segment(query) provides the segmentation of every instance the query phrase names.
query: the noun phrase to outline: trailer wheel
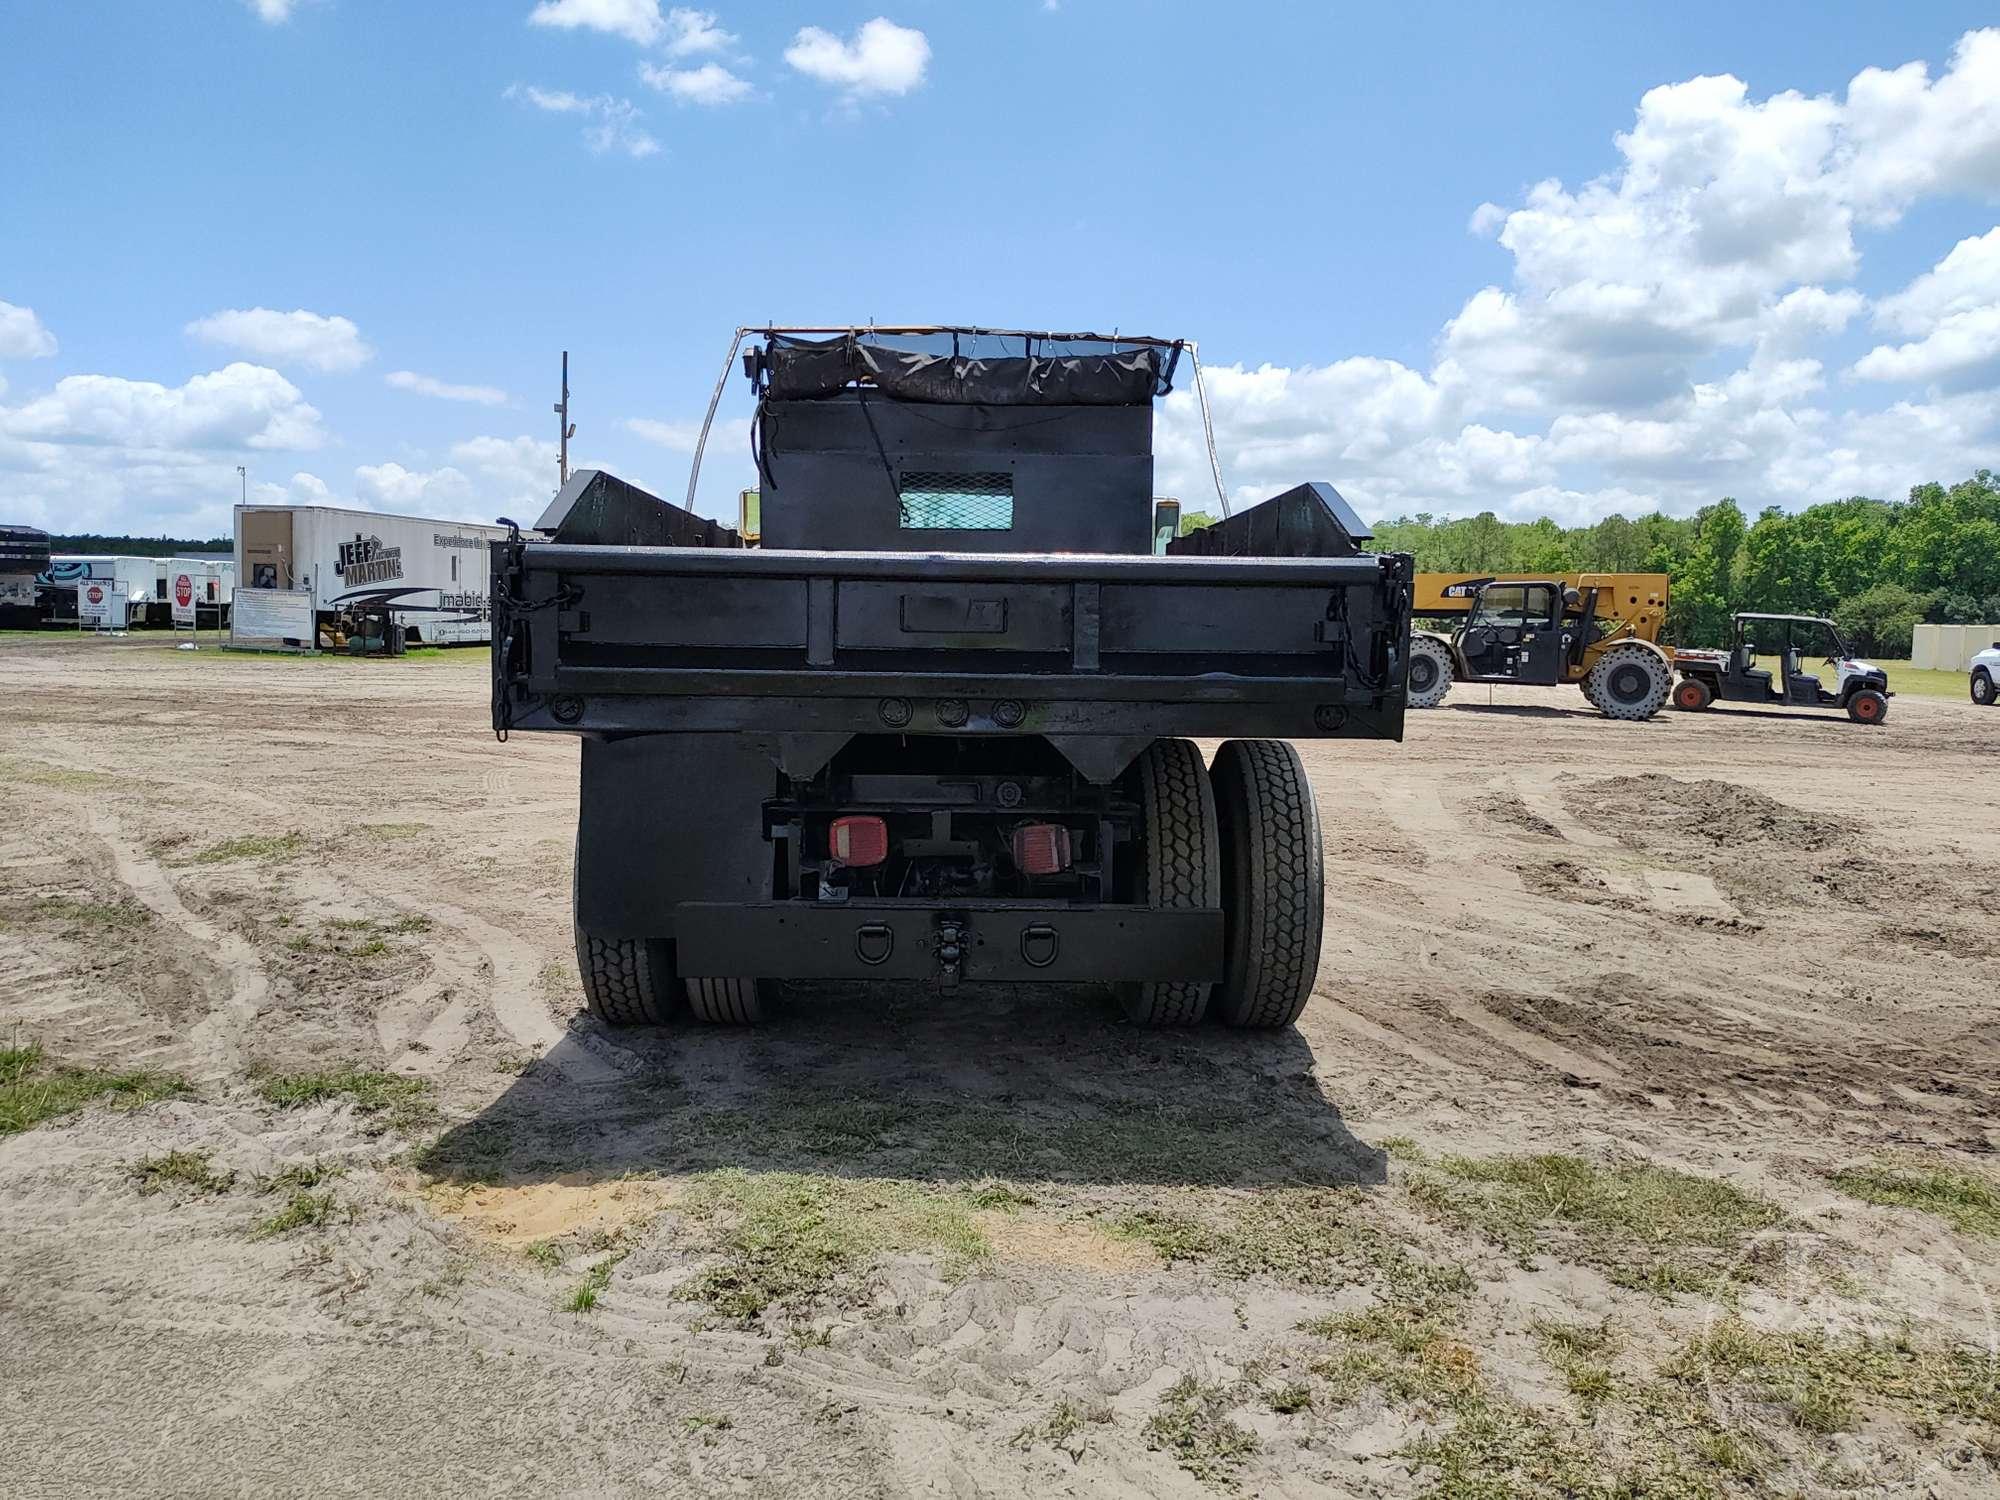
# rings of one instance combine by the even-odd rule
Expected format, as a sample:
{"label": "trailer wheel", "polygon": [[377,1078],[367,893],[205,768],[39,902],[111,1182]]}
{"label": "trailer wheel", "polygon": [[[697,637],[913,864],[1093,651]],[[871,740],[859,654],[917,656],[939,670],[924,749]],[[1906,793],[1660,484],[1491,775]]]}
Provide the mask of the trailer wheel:
{"label": "trailer wheel", "polygon": [[1648,720],[1655,716],[1668,698],[1672,671],[1656,652],[1634,643],[1611,647],[1600,656],[1590,675],[1593,700],[1607,717],[1624,720]]}
{"label": "trailer wheel", "polygon": [[1672,700],[1677,709],[1693,712],[1707,709],[1712,704],[1713,692],[1703,679],[1692,677],[1684,677],[1674,686]]}
{"label": "trailer wheel", "polygon": [[710,1024],[755,1025],[763,1019],[762,986],[758,980],[741,978],[688,978],[685,983],[691,1012],[699,1020]]}
{"label": "trailer wheel", "polygon": [[1295,747],[1281,740],[1228,741],[1219,748],[1212,770],[1222,861],[1222,893],[1226,924],[1227,966],[1215,1000],[1222,1020],[1231,1026],[1274,1029],[1292,1025],[1309,1000],[1318,966],[1324,917],[1323,854],[1314,792]]}
{"label": "trailer wheel", "polygon": [[[1133,772],[1142,802],[1142,887],[1139,898],[1154,908],[1211,908],[1220,905],[1221,880],[1216,811],[1212,788],[1199,749],[1189,740],[1155,740],[1137,759]],[[1147,981],[1119,986],[1119,996],[1130,1019],[1149,1026],[1191,1025],[1203,1019],[1212,985],[1208,982]]]}
{"label": "trailer wheel", "polygon": [[1452,684],[1453,674],[1450,650],[1434,638],[1423,635],[1412,635],[1410,645],[1410,654],[1406,682],[1406,705],[1411,708],[1429,708],[1443,702]]}
{"label": "trailer wheel", "polygon": [[1874,725],[1882,723],[1888,715],[1888,703],[1885,695],[1872,687],[1856,690],[1850,697],[1845,710],[1851,720],[1859,724]]}

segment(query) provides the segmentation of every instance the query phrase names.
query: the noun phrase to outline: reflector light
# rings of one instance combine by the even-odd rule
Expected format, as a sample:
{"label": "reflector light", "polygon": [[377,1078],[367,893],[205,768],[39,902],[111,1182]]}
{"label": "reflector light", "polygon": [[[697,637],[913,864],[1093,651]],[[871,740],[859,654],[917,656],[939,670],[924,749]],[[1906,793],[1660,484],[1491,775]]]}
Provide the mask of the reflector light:
{"label": "reflector light", "polygon": [[1033,876],[1051,875],[1069,868],[1071,861],[1070,831],[1062,825],[1044,824],[1027,824],[1016,828],[1012,835],[1012,852],[1016,866],[1022,873]]}
{"label": "reflector light", "polygon": [[829,857],[836,863],[863,868],[879,865],[886,859],[888,851],[888,832],[885,821],[881,817],[865,815],[849,815],[834,819],[830,825],[828,844]]}

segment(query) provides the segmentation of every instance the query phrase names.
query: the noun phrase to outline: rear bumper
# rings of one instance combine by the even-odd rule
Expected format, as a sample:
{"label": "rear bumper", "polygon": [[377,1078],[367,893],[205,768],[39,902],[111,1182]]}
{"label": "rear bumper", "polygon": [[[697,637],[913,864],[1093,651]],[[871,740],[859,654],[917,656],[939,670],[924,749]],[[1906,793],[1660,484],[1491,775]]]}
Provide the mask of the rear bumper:
{"label": "rear bumper", "polygon": [[985,982],[1100,982],[1151,980],[1220,980],[1225,962],[1223,915],[1220,909],[1161,910],[1127,906],[1074,907],[1058,903],[972,901],[949,905],[853,902],[684,903],[675,908],[676,966],[686,976],[788,979],[877,979]]}

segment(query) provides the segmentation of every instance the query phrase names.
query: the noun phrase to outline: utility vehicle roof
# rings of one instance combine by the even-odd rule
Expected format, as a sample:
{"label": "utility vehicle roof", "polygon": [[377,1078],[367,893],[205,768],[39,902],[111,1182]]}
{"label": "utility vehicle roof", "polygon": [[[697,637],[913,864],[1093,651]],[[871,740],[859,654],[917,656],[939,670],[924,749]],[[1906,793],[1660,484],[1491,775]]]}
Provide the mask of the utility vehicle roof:
{"label": "utility vehicle roof", "polygon": [[764,342],[745,356],[745,370],[761,398],[778,402],[825,399],[847,391],[876,391],[900,401],[994,405],[1145,405],[1169,392],[1184,342],[1146,337],[952,326],[872,327],[836,328],[765,328],[748,330]]}

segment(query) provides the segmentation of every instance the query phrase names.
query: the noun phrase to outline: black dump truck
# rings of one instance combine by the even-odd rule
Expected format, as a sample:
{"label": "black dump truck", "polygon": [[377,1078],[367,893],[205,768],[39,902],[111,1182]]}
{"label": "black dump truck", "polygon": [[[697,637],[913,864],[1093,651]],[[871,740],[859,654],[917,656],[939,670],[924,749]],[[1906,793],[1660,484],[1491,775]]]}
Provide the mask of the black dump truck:
{"label": "black dump truck", "polygon": [[[1412,579],[1410,558],[1362,551],[1368,533],[1331,485],[1305,484],[1156,550],[1152,404],[1170,390],[1185,347],[1175,341],[958,329],[739,332],[757,405],[751,433],[761,500],[760,544],[593,469],[574,474],[534,529],[494,545],[492,709],[495,731],[567,731],[583,739],[574,883],[575,946],[590,1012],[611,1025],[667,1023],[682,1003],[706,1022],[756,1022],[771,980],[1108,983],[1138,1023],[1285,1027],[1305,1006],[1316,972],[1323,917],[1321,836],[1312,791],[1291,739],[1402,736]],[[1225,740],[1209,766],[1191,737]]]}

